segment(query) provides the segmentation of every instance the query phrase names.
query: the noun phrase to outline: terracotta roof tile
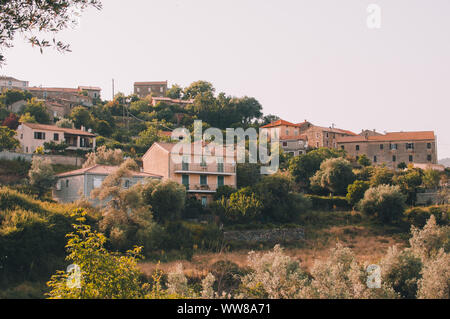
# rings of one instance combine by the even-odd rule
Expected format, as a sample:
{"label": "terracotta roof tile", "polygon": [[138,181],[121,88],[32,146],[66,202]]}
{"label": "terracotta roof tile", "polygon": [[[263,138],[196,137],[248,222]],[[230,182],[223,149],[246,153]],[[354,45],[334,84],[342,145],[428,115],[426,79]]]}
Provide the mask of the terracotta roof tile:
{"label": "terracotta roof tile", "polygon": [[55,131],[62,132],[70,134],[88,136],[94,137],[96,135],[94,134],[89,132],[76,129],[62,128],[58,127],[58,126],[42,124],[32,123],[22,123],[22,125],[27,126],[33,129],[40,130],[51,131]]}
{"label": "terracotta roof tile", "polygon": [[389,132],[383,135],[369,136],[367,138],[363,136],[351,136],[339,138],[337,140],[338,143],[358,142],[369,141],[387,141],[385,142],[394,141],[401,141],[424,140],[435,140],[435,136],[433,131],[419,131],[415,132]]}
{"label": "terracotta roof tile", "polygon": [[[91,174],[105,175],[109,175],[115,172],[120,167],[118,166],[112,166],[96,164],[96,165],[87,168],[83,168],[71,171],[58,174],[56,176],[60,177],[64,177],[77,175],[81,175],[86,173]],[[131,176],[149,177],[153,177],[160,178],[163,176],[148,173],[144,172],[137,172],[133,171]]]}
{"label": "terracotta roof tile", "polygon": [[267,128],[280,126],[285,125],[283,126],[287,126],[300,127],[298,126],[300,125],[296,124],[286,121],[282,120],[278,120],[276,121],[261,127],[262,128]]}

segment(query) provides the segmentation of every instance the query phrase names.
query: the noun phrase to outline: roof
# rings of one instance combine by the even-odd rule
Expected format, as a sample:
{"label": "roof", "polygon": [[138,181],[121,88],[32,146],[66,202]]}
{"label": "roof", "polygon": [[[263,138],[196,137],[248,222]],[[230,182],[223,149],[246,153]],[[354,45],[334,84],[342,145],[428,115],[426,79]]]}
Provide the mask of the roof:
{"label": "roof", "polygon": [[280,139],[280,141],[299,140],[304,140],[304,141],[308,140],[307,136],[305,135],[292,135],[290,136],[282,136]]}
{"label": "roof", "polygon": [[[80,175],[88,174],[93,175],[109,175],[113,173],[118,170],[119,166],[113,166],[97,164],[95,165],[87,168],[83,168],[67,172],[62,173],[55,175],[58,177],[64,177]],[[140,172],[132,171],[132,176],[135,177],[151,177],[162,178],[162,176],[148,173],[144,172]]]}
{"label": "roof", "polygon": [[313,125],[312,127],[318,128],[324,131],[329,132],[341,134],[345,134],[354,136],[359,135],[355,133],[348,130],[345,130],[337,128],[328,127],[324,127]]}
{"label": "roof", "polygon": [[95,137],[95,134],[85,131],[76,129],[62,128],[59,127],[54,125],[50,125],[33,123],[22,123],[22,125],[30,127],[30,128],[38,130],[51,131],[63,132],[68,134],[79,135]]}
{"label": "roof", "polygon": [[337,139],[337,143],[361,142],[368,141],[368,142],[373,141],[383,141],[387,142],[396,141],[402,141],[425,140],[435,140],[434,131],[417,131],[415,132],[389,132],[383,135],[367,136],[368,137],[362,136],[358,136],[342,137]]}
{"label": "roof", "polygon": [[289,126],[300,127],[298,126],[300,125],[296,124],[286,121],[282,120],[278,120],[276,121],[261,127],[262,128],[266,128],[282,126]]}
{"label": "roof", "polygon": [[174,99],[167,97],[152,97],[152,100],[159,101],[164,101],[173,103],[186,104],[191,104],[195,101],[192,99],[188,100]]}
{"label": "roof", "polygon": [[75,93],[79,93],[79,90],[76,88],[61,88],[49,87],[51,88],[43,87],[28,87],[28,90],[31,91],[51,91],[62,92]]}
{"label": "roof", "polygon": [[27,81],[22,81],[17,79],[13,77],[7,76],[0,76],[0,80],[7,80],[16,81],[25,82]]}
{"label": "roof", "polygon": [[101,88],[100,87],[88,86],[80,86],[79,85],[78,90],[88,90],[101,91]]}
{"label": "roof", "polygon": [[167,85],[167,81],[150,81],[148,82],[136,82],[134,83],[135,87],[137,85]]}
{"label": "roof", "polygon": [[[172,153],[172,149],[173,149],[175,145],[178,145],[178,141],[177,143],[159,142],[155,142],[143,156],[144,157],[146,157],[150,150],[155,147],[159,147],[166,151],[168,153],[175,155],[201,155],[205,152],[203,152],[203,148],[208,148],[209,145],[213,145],[215,143],[207,143],[202,141],[199,142],[194,142],[190,144],[190,153],[186,154],[182,154],[183,150],[181,147],[179,151],[181,153],[177,154],[176,152]],[[195,145],[200,143],[201,142],[202,146],[202,153],[196,153],[197,149],[196,150]],[[227,146],[223,146],[223,152],[222,156],[227,157]],[[210,153],[213,157],[215,154],[216,148],[213,146],[210,150]],[[236,154],[236,150],[234,150],[234,154]]]}

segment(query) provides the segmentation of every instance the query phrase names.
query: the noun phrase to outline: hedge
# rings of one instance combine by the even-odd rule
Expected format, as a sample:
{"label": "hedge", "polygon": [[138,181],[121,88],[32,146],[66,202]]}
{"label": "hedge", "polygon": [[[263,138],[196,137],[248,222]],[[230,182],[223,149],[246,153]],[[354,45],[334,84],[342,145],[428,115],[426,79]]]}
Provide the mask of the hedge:
{"label": "hedge", "polygon": [[450,205],[442,205],[440,206],[418,207],[409,208],[405,213],[407,219],[410,224],[421,228],[424,226],[431,215],[435,216],[437,224],[440,225],[448,225],[450,216]]}
{"label": "hedge", "polygon": [[312,208],[316,210],[349,210],[352,208],[345,197],[341,196],[327,196],[309,195],[305,195],[306,197],[310,199],[312,204]]}

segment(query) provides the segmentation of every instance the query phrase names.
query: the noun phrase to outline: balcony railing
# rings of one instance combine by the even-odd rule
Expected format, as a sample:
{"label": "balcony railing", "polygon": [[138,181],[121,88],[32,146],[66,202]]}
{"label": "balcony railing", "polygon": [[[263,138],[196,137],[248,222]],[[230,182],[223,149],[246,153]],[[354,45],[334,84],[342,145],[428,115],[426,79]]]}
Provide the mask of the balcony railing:
{"label": "balcony railing", "polygon": [[223,185],[213,184],[183,184],[186,188],[187,191],[194,192],[216,192],[217,188]]}
{"label": "balcony railing", "polygon": [[209,164],[205,165],[193,163],[183,163],[181,164],[175,164],[174,167],[175,172],[181,172],[179,173],[188,172],[197,172],[201,173],[220,174],[235,174],[235,166],[228,164]]}

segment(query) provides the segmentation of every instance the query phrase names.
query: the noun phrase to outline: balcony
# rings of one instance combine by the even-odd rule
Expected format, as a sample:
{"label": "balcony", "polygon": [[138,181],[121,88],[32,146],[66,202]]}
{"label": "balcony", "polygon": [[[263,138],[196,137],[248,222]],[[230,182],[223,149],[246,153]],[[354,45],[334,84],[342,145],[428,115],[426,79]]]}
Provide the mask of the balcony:
{"label": "balcony", "polygon": [[184,174],[190,173],[197,174],[223,175],[235,175],[235,166],[231,164],[208,164],[206,165],[190,163],[183,163],[181,164],[174,164],[174,169],[175,173]]}
{"label": "balcony", "polygon": [[215,193],[217,189],[220,185],[214,184],[183,184],[186,188],[187,192],[196,193]]}

